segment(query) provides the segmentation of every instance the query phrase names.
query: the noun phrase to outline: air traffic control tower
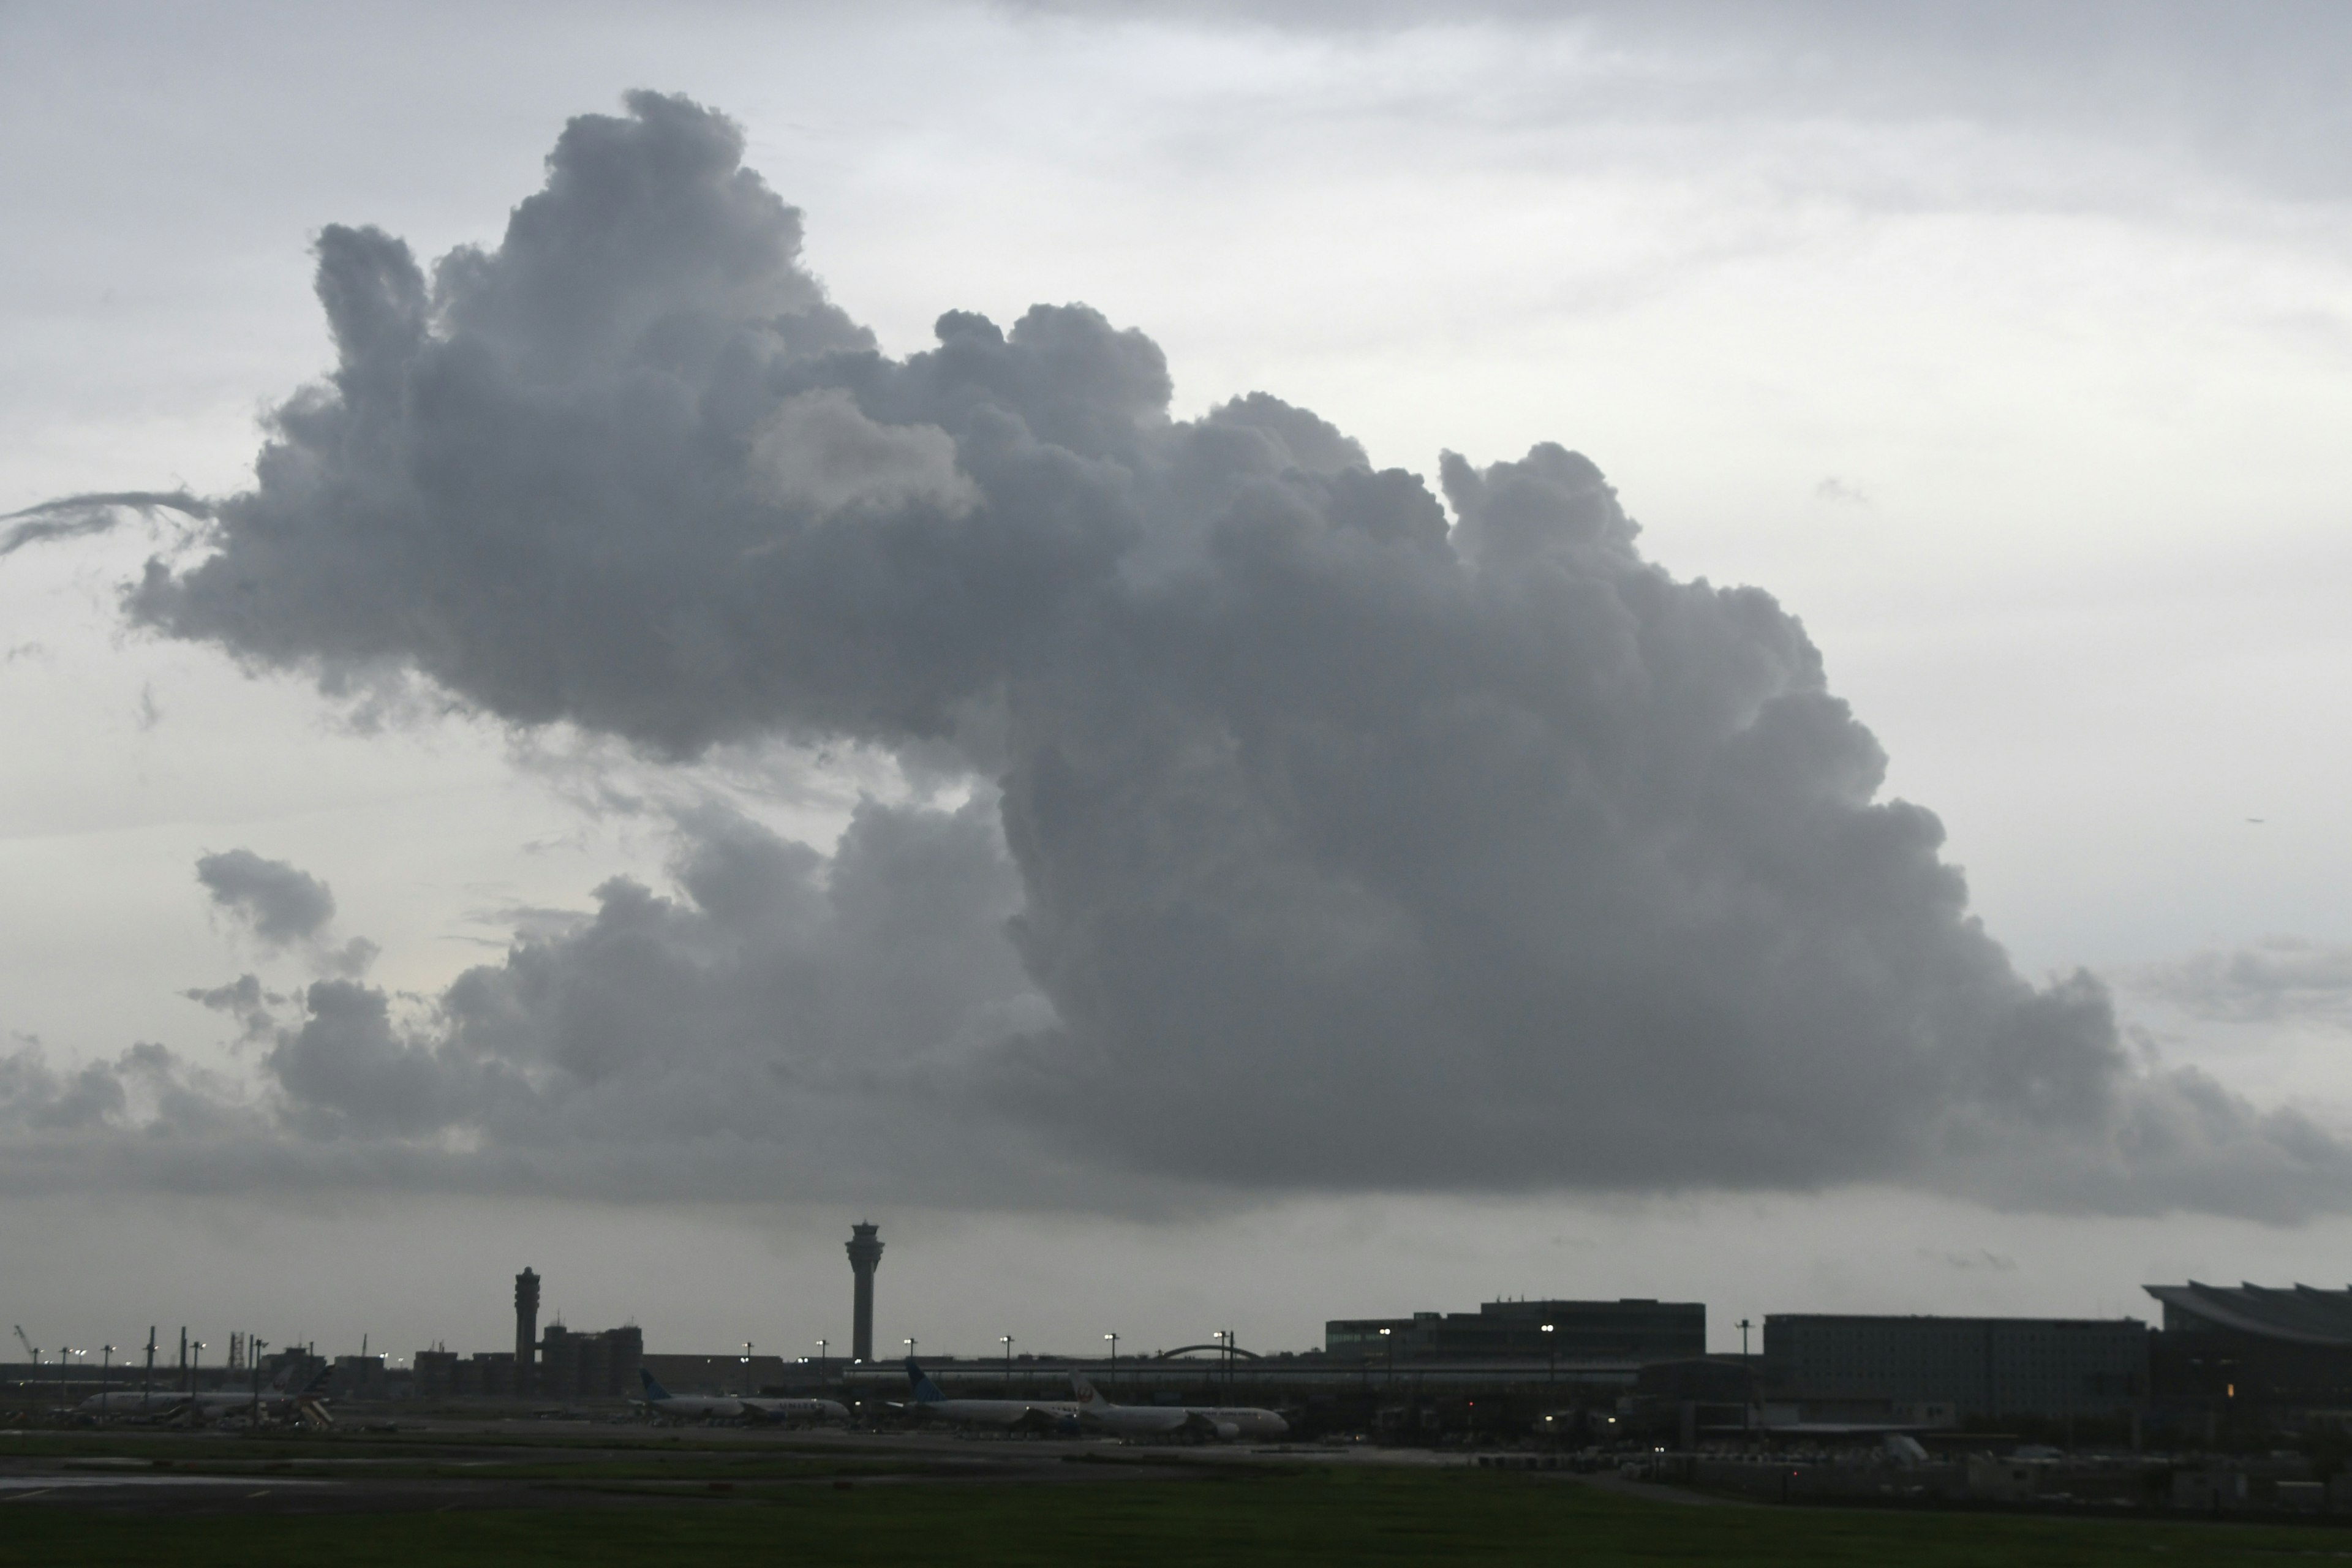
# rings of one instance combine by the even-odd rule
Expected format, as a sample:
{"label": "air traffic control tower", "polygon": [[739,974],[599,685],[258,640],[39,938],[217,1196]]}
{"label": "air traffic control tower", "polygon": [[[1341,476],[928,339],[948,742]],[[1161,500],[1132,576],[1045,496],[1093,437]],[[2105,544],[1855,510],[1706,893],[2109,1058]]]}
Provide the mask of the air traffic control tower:
{"label": "air traffic control tower", "polygon": [[883,1244],[877,1239],[877,1225],[861,1222],[855,1225],[853,1239],[845,1245],[855,1276],[852,1352],[855,1362],[870,1363],[873,1359],[873,1325],[874,1276],[883,1251]]}
{"label": "air traffic control tower", "polygon": [[514,1356],[515,1392],[519,1394],[527,1394],[534,1388],[533,1354],[538,1340],[537,1322],[540,1301],[540,1279],[530,1268],[527,1267],[515,1279],[516,1340]]}

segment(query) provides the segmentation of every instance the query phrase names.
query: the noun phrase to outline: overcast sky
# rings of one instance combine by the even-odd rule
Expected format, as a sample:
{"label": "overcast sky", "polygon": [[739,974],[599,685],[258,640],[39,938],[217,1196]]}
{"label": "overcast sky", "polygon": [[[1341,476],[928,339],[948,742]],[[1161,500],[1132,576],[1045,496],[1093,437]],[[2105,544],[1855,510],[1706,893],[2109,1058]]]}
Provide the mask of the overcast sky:
{"label": "overcast sky", "polygon": [[45,1342],[131,1339],[151,1321],[383,1346],[498,1344],[509,1274],[530,1262],[573,1323],[636,1319],[660,1349],[844,1340],[848,1222],[884,1224],[880,1334],[949,1349],[1181,1343],[1231,1323],[1249,1344],[1312,1345],[1324,1318],[1545,1294],[1704,1299],[1718,1346],[1739,1317],[1809,1309],[2146,1313],[2138,1285],[2189,1277],[2326,1283],[2352,1231],[2352,924],[2343,909],[2352,390],[2352,27],[2333,6],[2017,6],[1272,7],[290,7],[10,5],[0,21],[0,512],[86,493],[184,492],[184,510],[65,507],[0,524],[0,1228],[16,1316]]}

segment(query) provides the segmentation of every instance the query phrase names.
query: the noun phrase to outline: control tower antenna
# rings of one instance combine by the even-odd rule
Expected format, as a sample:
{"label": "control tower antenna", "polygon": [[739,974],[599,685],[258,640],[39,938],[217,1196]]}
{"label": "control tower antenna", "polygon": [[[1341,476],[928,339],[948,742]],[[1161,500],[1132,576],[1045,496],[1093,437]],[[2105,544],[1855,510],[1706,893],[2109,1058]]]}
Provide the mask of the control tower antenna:
{"label": "control tower antenna", "polygon": [[853,1357],[858,1363],[870,1363],[873,1358],[873,1328],[874,1277],[885,1246],[877,1239],[877,1225],[861,1222],[855,1225],[853,1239],[845,1245],[855,1279],[853,1321]]}

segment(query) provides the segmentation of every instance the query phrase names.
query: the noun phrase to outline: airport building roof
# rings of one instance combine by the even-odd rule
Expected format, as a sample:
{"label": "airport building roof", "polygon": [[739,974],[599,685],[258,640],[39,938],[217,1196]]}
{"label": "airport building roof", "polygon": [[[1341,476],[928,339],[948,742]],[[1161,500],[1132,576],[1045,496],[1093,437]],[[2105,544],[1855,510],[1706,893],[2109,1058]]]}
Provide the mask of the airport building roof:
{"label": "airport building roof", "polygon": [[2165,1307],[2165,1329],[2179,1333],[2224,1329],[2267,1340],[2305,1345],[2352,1349],[2352,1289],[2328,1290],[2300,1285],[2282,1289],[2243,1284],[2233,1288],[2192,1282],[2179,1286],[2150,1285],[2143,1288]]}

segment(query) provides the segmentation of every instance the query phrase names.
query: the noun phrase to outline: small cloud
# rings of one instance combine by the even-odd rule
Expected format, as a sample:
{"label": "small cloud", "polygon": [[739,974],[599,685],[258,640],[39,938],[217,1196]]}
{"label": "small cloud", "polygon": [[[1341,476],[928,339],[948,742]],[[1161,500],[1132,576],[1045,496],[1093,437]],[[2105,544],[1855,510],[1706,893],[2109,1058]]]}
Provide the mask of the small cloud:
{"label": "small cloud", "polygon": [[1835,475],[1823,479],[1815,488],[1814,492],[1816,499],[1828,503],[1848,505],[1870,505],[1870,498],[1865,492],[1850,485]]}
{"label": "small cloud", "polygon": [[287,997],[264,989],[257,975],[248,973],[221,986],[184,989],[179,994],[205,1007],[235,1017],[242,1027],[242,1040],[249,1041],[265,1037],[276,1023],[270,1008],[286,1004]]}
{"label": "small cloud", "polygon": [[320,933],[332,918],[336,903],[327,884],[287,862],[269,860],[248,849],[237,848],[200,858],[195,871],[215,905],[243,921],[265,945],[278,949]]}
{"label": "small cloud", "polygon": [[564,938],[596,918],[593,911],[548,907],[509,905],[470,910],[465,919],[470,923],[497,927],[509,934],[499,939],[485,939],[457,935],[455,940],[479,941],[488,945],[503,949],[516,941],[551,941]]}
{"label": "small cloud", "polygon": [[2018,1267],[2014,1258],[1983,1249],[1969,1251],[1939,1251],[1922,1247],[1916,1254],[1923,1260],[1959,1271],[2015,1272]]}
{"label": "small cloud", "polygon": [[2127,973],[2124,981],[2133,989],[2200,1019],[2227,1023],[2302,1022],[2352,1028],[2352,944],[2318,942],[2293,936],[2273,935],[2244,947],[2209,950]]}
{"label": "small cloud", "polygon": [[252,1010],[263,1006],[265,994],[257,975],[248,973],[227,984],[209,988],[192,988],[182,991],[181,995],[211,1010],[234,1013]]}

